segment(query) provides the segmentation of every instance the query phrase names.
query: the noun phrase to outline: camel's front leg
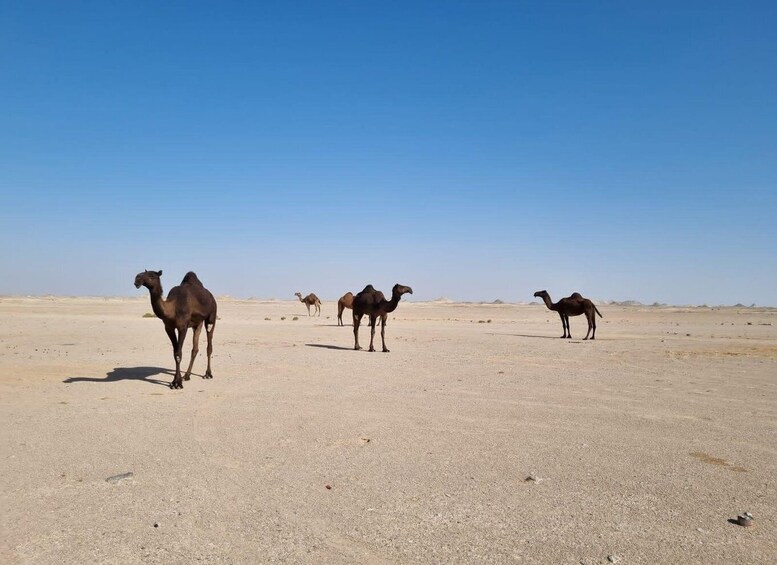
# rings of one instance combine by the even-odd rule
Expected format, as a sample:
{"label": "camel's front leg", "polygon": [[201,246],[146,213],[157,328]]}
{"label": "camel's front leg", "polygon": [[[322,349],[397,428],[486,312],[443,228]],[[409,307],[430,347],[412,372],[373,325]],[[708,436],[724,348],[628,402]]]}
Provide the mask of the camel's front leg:
{"label": "camel's front leg", "polygon": [[194,361],[198,353],[198,343],[201,331],[204,324],[202,322],[194,329],[193,338],[193,344],[191,354],[190,362],[186,372],[183,377],[183,380],[190,380],[190,377],[193,366]]}
{"label": "camel's front leg", "polygon": [[390,352],[390,350],[386,347],[385,340],[385,328],[387,320],[387,315],[384,314],[381,318],[381,331],[382,347],[382,351],[385,352]]}
{"label": "camel's front leg", "polygon": [[[174,356],[174,360],[178,349],[178,340],[175,328],[171,326],[165,326],[166,332],[171,342],[172,347]],[[171,382],[170,388],[177,388],[174,386],[175,382],[175,377],[172,383]]]}
{"label": "camel's front leg", "polygon": [[358,336],[359,328],[361,321],[361,315],[358,315],[354,312],[352,316],[353,318],[353,330],[355,341],[354,350],[360,350],[362,349],[359,344]]}
{"label": "camel's front leg", "polygon": [[569,317],[570,316],[566,315],[564,317],[566,325],[566,335],[568,339],[572,339],[571,333],[571,329],[570,324]]}
{"label": "camel's front leg", "polygon": [[215,331],[215,323],[211,323],[209,329],[206,323],[207,349],[207,370],[203,378],[212,379],[213,377],[211,370],[211,359],[213,348],[212,344],[214,329]]}
{"label": "camel's front leg", "polygon": [[307,309],[309,317],[311,315],[310,312],[310,305],[308,304],[306,304]]}
{"label": "camel's front leg", "polygon": [[566,338],[567,332],[567,328],[564,316],[562,313],[559,313],[560,319],[562,323],[563,332],[562,336],[559,337],[563,338],[561,339]]}
{"label": "camel's front leg", "polygon": [[368,351],[370,352],[374,352],[375,350],[373,345],[374,339],[376,319],[376,315],[370,315],[370,324],[371,334],[370,345]]}
{"label": "camel's front leg", "polygon": [[180,372],[180,365],[182,358],[182,346],[184,342],[187,330],[187,326],[185,325],[178,328],[178,339],[177,346],[174,352],[174,354],[176,365],[175,375],[170,387],[174,389],[183,389],[181,370]]}

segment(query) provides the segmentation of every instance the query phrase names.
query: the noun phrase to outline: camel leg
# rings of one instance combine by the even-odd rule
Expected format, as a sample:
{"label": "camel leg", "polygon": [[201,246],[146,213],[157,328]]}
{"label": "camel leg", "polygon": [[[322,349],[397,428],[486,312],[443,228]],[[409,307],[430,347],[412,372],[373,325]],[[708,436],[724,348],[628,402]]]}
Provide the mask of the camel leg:
{"label": "camel leg", "polygon": [[588,332],[585,339],[588,340],[588,333],[592,333],[591,339],[594,340],[595,338],[596,324],[596,320],[595,313],[591,311],[590,316],[586,313],[588,321]]}
{"label": "camel leg", "polygon": [[207,349],[207,369],[204,378],[212,379],[213,377],[211,369],[211,358],[213,349],[212,345],[213,335],[215,328],[215,323],[211,323],[209,329],[206,323]]}
{"label": "camel leg", "polygon": [[193,338],[193,344],[191,354],[190,362],[187,370],[183,377],[183,380],[189,381],[194,362],[195,359],[198,353],[198,343],[201,331],[204,324],[202,322],[194,329]]}
{"label": "camel leg", "polygon": [[[176,352],[178,349],[178,340],[175,328],[171,326],[165,326],[166,332],[170,340],[172,346],[174,357],[175,360]],[[169,387],[174,388],[177,388],[172,385],[175,383],[175,377],[174,380]]]}
{"label": "camel leg", "polygon": [[566,330],[567,328],[563,313],[559,313],[560,318],[562,322],[563,334],[561,337],[562,338],[566,338]]}
{"label": "camel leg", "polygon": [[353,330],[354,334],[355,342],[354,350],[360,350],[362,349],[359,344],[358,337],[359,328],[361,321],[361,315],[357,315],[354,311],[353,316]]}
{"label": "camel leg", "polygon": [[385,328],[387,319],[387,315],[384,314],[381,318],[381,331],[382,347],[382,351],[387,353],[391,351],[386,347],[385,342]]}
{"label": "camel leg", "polygon": [[571,333],[571,329],[570,325],[569,316],[565,314],[566,330],[568,339],[572,339]]}
{"label": "camel leg", "polygon": [[338,304],[338,309],[337,318],[338,320],[337,325],[339,326],[343,326],[342,318],[343,308],[341,304]]}
{"label": "camel leg", "polygon": [[178,328],[178,339],[176,348],[174,354],[176,365],[175,375],[170,387],[174,389],[183,389],[181,370],[180,372],[180,365],[182,358],[182,346],[184,342],[187,331],[187,326],[185,326]]}
{"label": "camel leg", "polygon": [[321,310],[320,303],[317,303],[316,306],[317,314],[320,318],[321,312]]}
{"label": "camel leg", "polygon": [[374,352],[375,350],[373,345],[374,339],[376,320],[376,316],[374,315],[370,315],[370,324],[371,334],[370,345],[368,351],[370,352]]}
{"label": "camel leg", "polygon": [[310,312],[310,305],[308,304],[306,304],[307,309],[309,317],[311,315]]}

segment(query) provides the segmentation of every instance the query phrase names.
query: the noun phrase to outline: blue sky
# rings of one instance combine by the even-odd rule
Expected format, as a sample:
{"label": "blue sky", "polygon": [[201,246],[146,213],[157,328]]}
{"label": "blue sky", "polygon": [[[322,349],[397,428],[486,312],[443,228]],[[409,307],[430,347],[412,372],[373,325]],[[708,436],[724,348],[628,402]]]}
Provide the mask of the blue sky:
{"label": "blue sky", "polygon": [[536,289],[547,288],[554,297],[578,291],[593,298],[702,304],[745,303],[776,305],[777,172],[777,5],[773,2],[327,2],[30,2],[3,2],[0,11],[0,294],[134,295],[133,276],[144,268],[164,270],[168,290],[191,268],[218,295],[290,298],[297,289],[331,299],[369,283],[385,290],[398,281],[413,286],[416,299],[529,300]]}

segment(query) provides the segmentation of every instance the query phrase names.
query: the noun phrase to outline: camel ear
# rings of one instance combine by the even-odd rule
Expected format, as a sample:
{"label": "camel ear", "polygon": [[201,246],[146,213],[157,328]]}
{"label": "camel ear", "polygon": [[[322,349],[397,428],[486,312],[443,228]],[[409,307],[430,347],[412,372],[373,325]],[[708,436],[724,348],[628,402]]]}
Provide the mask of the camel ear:
{"label": "camel ear", "polygon": [[162,270],[159,270],[156,274],[161,277],[163,272]]}

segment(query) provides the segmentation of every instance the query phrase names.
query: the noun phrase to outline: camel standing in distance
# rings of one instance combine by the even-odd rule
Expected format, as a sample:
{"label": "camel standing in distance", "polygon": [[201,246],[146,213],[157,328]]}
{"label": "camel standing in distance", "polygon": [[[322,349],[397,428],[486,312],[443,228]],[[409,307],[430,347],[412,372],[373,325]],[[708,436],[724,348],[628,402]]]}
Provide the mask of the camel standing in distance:
{"label": "camel standing in distance", "polygon": [[310,309],[311,305],[315,307],[315,311],[320,317],[320,310],[321,302],[319,298],[313,293],[309,294],[303,298],[300,292],[295,293],[299,300],[307,306],[308,312],[309,317],[310,315]]}
{"label": "camel standing in distance", "polygon": [[353,298],[353,323],[355,343],[354,350],[361,350],[358,339],[358,334],[362,316],[366,314],[370,318],[371,337],[369,351],[374,352],[375,350],[373,346],[376,320],[380,318],[381,326],[382,352],[390,352],[385,343],[385,328],[388,314],[396,309],[402,295],[407,293],[412,294],[412,289],[405,285],[395,284],[392,290],[392,299],[387,301],[383,293],[374,289],[373,285],[368,285]]}
{"label": "camel standing in distance", "polygon": [[337,316],[338,326],[343,326],[342,316],[344,309],[353,309],[353,304],[354,296],[352,292],[347,292],[338,300],[337,307]]}
{"label": "camel standing in distance", "polygon": [[[198,341],[204,324],[207,337],[207,369],[203,378],[209,379],[213,378],[211,370],[212,341],[217,317],[217,304],[212,294],[203,285],[194,272],[187,272],[180,285],[172,288],[164,300],[162,296],[163,292],[160,278],[163,271],[145,271],[137,275],[134,283],[136,288],[144,286],[149,290],[152,309],[155,315],[162,320],[172,345],[176,367],[174,379],[170,385],[171,389],[183,389],[182,380],[189,380],[195,358],[198,353]],[[188,328],[193,328],[193,343],[190,362],[185,374],[181,376],[180,365],[182,357],[182,349]]]}
{"label": "camel standing in distance", "polygon": [[588,339],[591,334],[591,340],[595,339],[596,323],[595,314],[603,317],[591,300],[585,298],[576,292],[569,296],[560,300],[556,303],[552,303],[550,296],[546,290],[534,292],[534,297],[541,297],[550,310],[558,312],[561,319],[564,333],[560,338],[571,338],[571,333],[569,325],[569,317],[585,314],[588,322],[588,331],[584,340]]}

